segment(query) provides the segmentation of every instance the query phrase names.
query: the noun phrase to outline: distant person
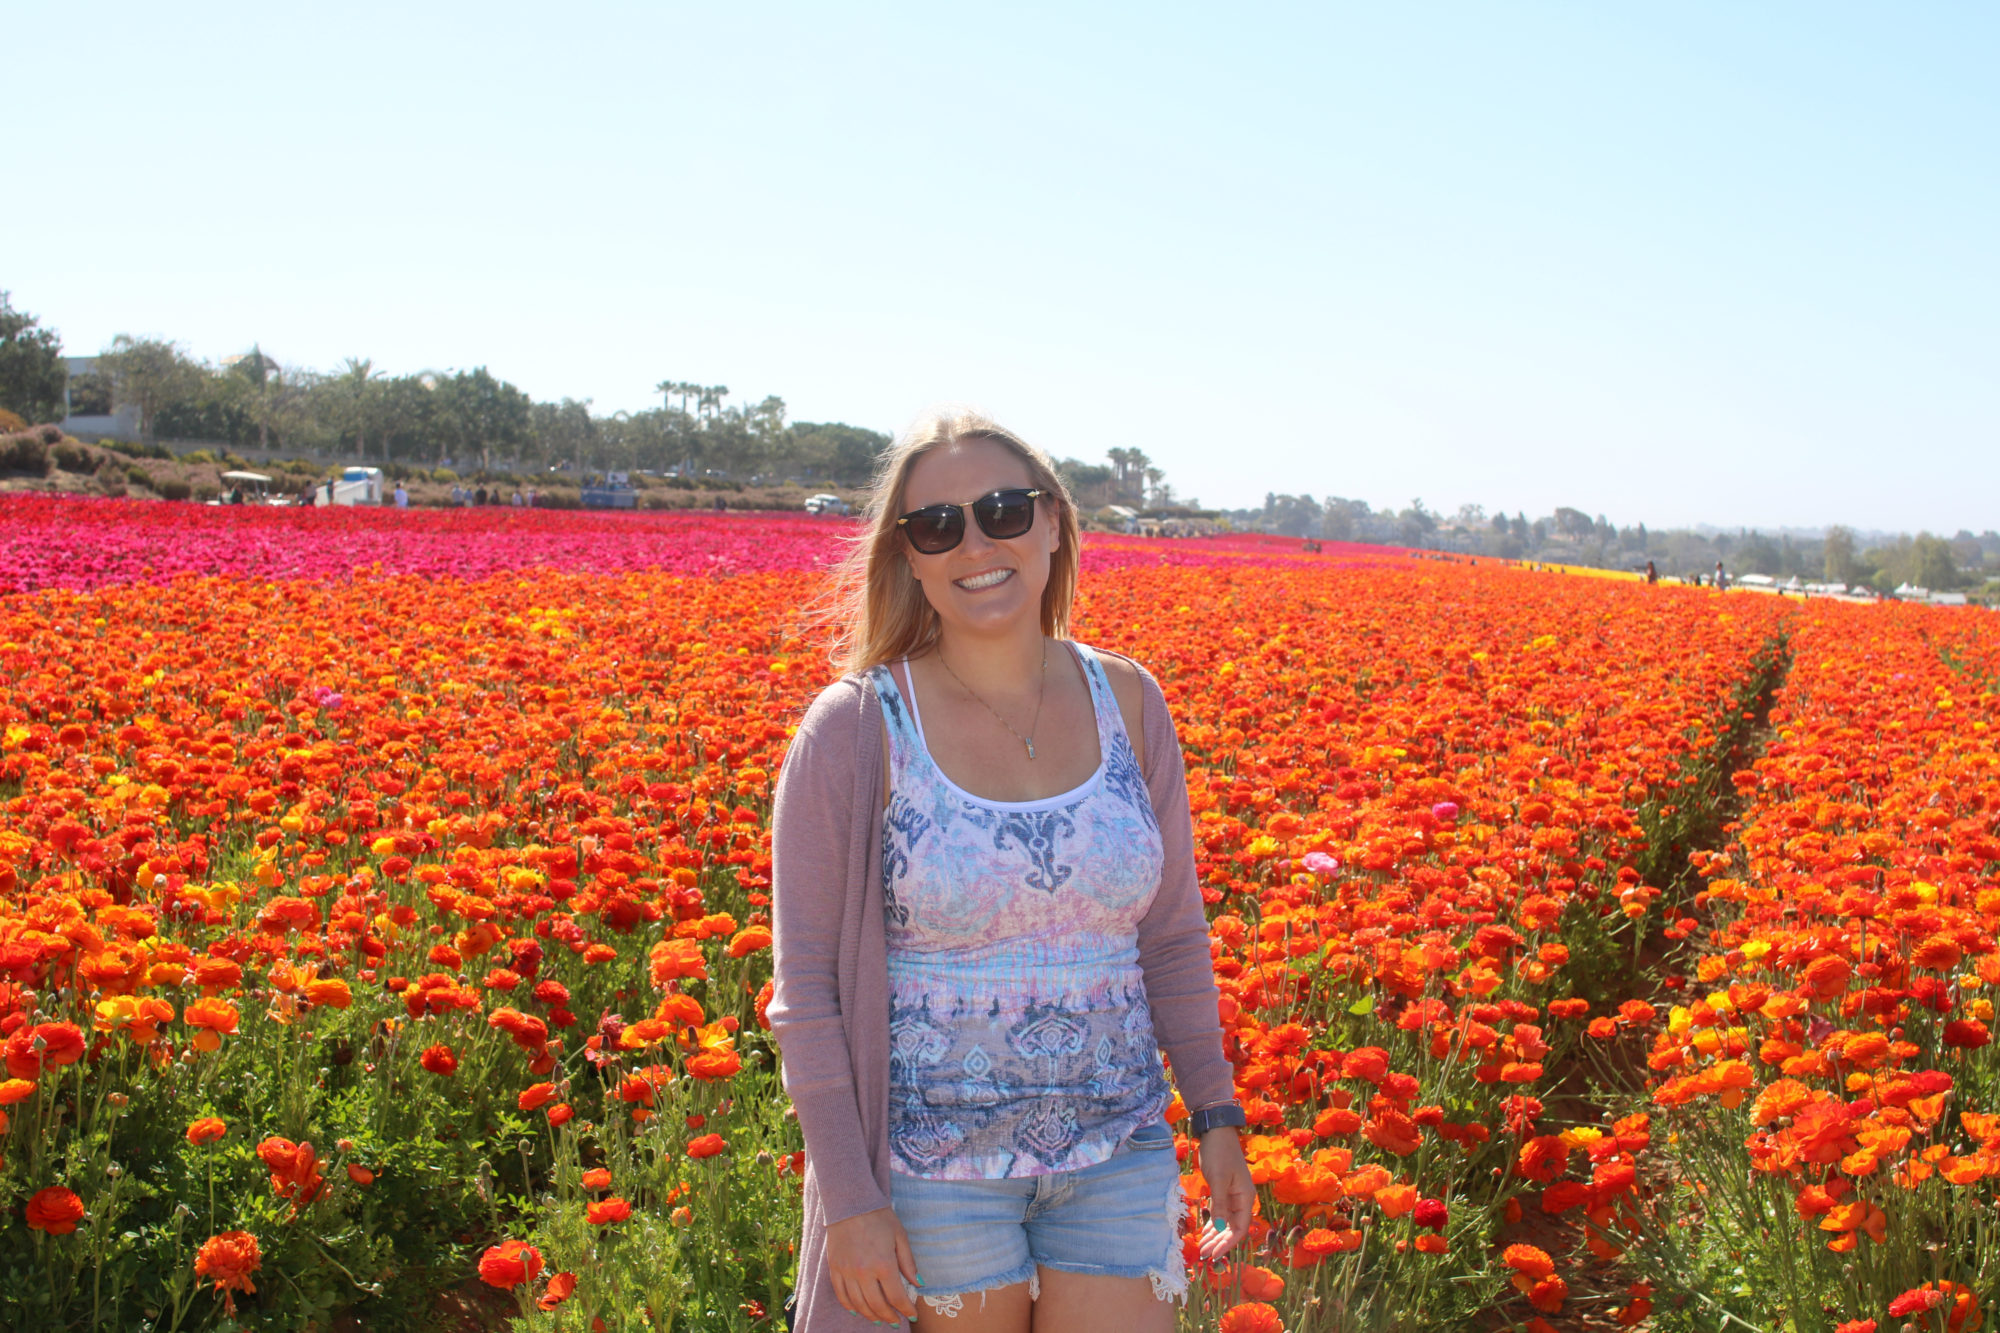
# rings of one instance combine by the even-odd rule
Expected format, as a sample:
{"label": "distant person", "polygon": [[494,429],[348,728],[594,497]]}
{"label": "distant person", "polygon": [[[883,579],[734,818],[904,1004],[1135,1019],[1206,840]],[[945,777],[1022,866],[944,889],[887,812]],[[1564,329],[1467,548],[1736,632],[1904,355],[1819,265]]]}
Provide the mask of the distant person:
{"label": "distant person", "polygon": [[395,508],[407,509],[409,504],[409,495],[403,483],[399,481],[396,486],[393,495]]}
{"label": "distant person", "polygon": [[716,495],[714,503],[714,510],[717,512],[724,512],[727,508],[727,503],[725,498],[720,495]]}
{"label": "distant person", "polygon": [[455,484],[452,487],[450,498],[453,506],[461,506],[464,502],[464,493],[461,487]]}
{"label": "distant person", "polygon": [[531,487],[526,494],[526,507],[536,507],[537,499],[537,493],[535,489]]}
{"label": "distant person", "polygon": [[522,507],[524,502],[522,492],[518,488],[513,492],[510,503],[514,507]]}
{"label": "distant person", "polygon": [[475,491],[474,500],[474,504],[481,506],[485,505],[487,501],[487,489],[482,485]]}
{"label": "distant person", "polygon": [[1724,590],[1727,585],[1727,578],[1722,560],[1718,560],[1716,564],[1713,579],[1713,586],[1718,590]]}
{"label": "distant person", "polygon": [[1658,583],[1658,575],[1654,560],[1648,560],[1645,571],[1645,580],[1650,586]]}

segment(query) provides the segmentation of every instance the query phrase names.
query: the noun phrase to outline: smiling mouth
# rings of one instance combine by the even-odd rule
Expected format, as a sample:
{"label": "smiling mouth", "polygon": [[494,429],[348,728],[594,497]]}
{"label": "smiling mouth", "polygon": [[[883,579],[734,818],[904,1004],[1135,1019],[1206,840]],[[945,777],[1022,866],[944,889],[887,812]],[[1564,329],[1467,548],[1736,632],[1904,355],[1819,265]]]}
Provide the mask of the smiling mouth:
{"label": "smiling mouth", "polygon": [[955,586],[968,591],[979,591],[997,586],[1011,578],[1014,572],[1010,569],[998,569],[961,579],[952,580]]}

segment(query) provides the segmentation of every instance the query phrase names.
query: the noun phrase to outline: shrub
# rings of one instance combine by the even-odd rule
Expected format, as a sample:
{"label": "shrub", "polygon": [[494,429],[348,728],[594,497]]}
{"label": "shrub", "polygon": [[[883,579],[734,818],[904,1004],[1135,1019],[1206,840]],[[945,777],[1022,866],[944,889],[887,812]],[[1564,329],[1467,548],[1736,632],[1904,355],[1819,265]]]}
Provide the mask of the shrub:
{"label": "shrub", "polygon": [[0,432],[10,433],[23,431],[28,428],[29,423],[17,414],[7,409],[0,409]]}
{"label": "shrub", "polygon": [[204,503],[210,500],[219,498],[221,490],[218,485],[205,483],[191,488],[192,498]]}
{"label": "shrub", "polygon": [[438,468],[429,473],[429,480],[441,484],[455,484],[459,479],[458,474],[453,470],[446,468]]}
{"label": "shrub", "polygon": [[217,463],[217,458],[213,453],[205,449],[198,449],[180,456],[180,462],[198,465],[211,465]]}
{"label": "shrub", "polygon": [[46,424],[33,428],[33,433],[37,433],[44,444],[53,445],[64,438],[61,428],[54,424]]}
{"label": "shrub", "polygon": [[59,470],[79,474],[94,473],[97,465],[96,457],[89,448],[78,443],[65,441],[56,444],[52,452],[55,465]]}
{"label": "shrub", "polygon": [[17,434],[0,436],[0,471],[25,474],[39,477],[46,476],[49,469],[48,448],[37,432],[30,431]]}
{"label": "shrub", "polygon": [[192,487],[187,481],[176,478],[160,482],[157,487],[158,492],[165,500],[184,501],[191,497]]}
{"label": "shrub", "polygon": [[132,485],[152,488],[152,476],[147,470],[136,465],[128,465],[124,470],[124,474],[128,482]]}

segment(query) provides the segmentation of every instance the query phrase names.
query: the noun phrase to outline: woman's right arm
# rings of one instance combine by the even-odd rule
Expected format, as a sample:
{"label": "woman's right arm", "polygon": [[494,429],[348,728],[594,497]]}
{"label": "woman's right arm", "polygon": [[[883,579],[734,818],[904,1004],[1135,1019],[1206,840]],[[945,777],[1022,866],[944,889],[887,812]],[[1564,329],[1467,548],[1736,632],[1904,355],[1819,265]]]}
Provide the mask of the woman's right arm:
{"label": "woman's right arm", "polygon": [[870,1165],[839,996],[839,971],[855,820],[869,820],[871,811],[854,808],[861,695],[858,686],[842,681],[822,693],[804,718],[783,760],[774,796],[773,867],[774,993],[767,1013],[782,1054],[783,1085],[795,1106],[829,1223],[889,1205]]}
{"label": "woman's right arm", "polygon": [[903,1279],[916,1279],[916,1270],[906,1237],[874,1175],[860,1114],[855,1071],[850,1060],[839,995],[839,971],[856,820],[872,825],[874,788],[856,773],[863,698],[858,688],[844,681],[822,693],[801,724],[782,763],[774,799],[773,842],[774,990],[767,1014],[783,1055],[782,1078],[797,1112],[827,1229],[827,1262],[836,1298],[850,1311],[889,1323],[915,1315]]}

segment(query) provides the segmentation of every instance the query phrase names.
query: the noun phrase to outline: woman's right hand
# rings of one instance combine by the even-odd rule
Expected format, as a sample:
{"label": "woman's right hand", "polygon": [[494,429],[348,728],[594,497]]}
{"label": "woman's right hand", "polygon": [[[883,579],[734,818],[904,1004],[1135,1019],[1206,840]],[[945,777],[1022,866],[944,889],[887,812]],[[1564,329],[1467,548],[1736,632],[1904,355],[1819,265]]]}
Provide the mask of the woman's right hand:
{"label": "woman's right hand", "polygon": [[893,1209],[886,1207],[842,1220],[826,1227],[828,1263],[835,1295],[845,1309],[867,1318],[891,1324],[916,1317],[917,1310],[904,1282],[916,1283],[918,1276],[914,1258],[904,1229]]}

